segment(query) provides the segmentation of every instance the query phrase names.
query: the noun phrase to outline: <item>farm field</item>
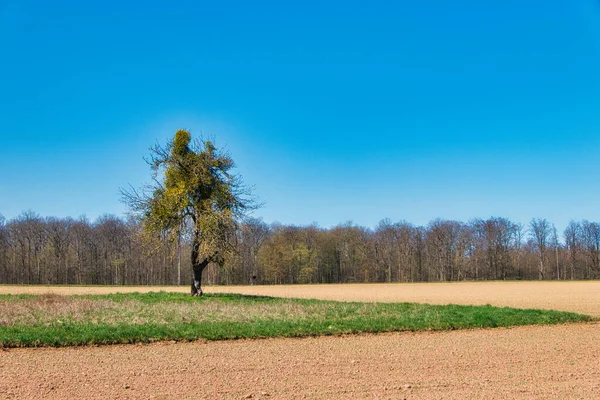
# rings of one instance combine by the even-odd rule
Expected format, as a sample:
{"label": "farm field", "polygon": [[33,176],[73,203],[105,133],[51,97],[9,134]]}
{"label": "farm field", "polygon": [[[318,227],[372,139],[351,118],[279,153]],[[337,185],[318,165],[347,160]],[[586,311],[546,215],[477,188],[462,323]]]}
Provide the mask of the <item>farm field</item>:
{"label": "farm field", "polygon": [[[129,399],[232,398],[296,399],[305,398],[457,399],[474,398],[523,399],[570,398],[595,399],[600,396],[600,325],[596,323],[550,326],[536,326],[501,329],[305,338],[182,343],[49,349],[11,349],[0,352],[0,399],[43,398],[118,398]],[[549,308],[600,316],[600,282],[490,282],[485,283],[336,285],[224,287],[207,287],[207,293],[229,292],[278,296],[363,301],[403,301],[442,304],[487,304],[525,308]],[[52,287],[0,286],[0,293],[37,293],[84,294],[114,291],[170,290],[187,291],[187,288],[157,287]]]}
{"label": "farm field", "polygon": [[[575,312],[600,317],[600,281],[518,281],[501,282],[488,282],[419,283],[365,284],[282,285],[272,286],[204,286],[205,293],[234,293],[280,297],[312,298],[326,300],[372,302],[410,302],[436,304],[451,304],[482,305],[486,304],[519,308],[529,308],[550,309]],[[54,286],[18,286],[0,285],[0,294],[42,294],[46,293],[65,294],[97,294],[158,291],[189,292],[188,286]]]}

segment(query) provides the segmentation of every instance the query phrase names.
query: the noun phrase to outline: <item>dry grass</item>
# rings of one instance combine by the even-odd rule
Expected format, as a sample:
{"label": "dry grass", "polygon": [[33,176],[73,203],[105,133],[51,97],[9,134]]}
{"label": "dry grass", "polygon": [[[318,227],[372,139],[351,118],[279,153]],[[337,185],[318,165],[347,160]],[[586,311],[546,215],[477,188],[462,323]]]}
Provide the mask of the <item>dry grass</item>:
{"label": "dry grass", "polygon": [[[288,299],[282,299],[276,302],[228,302],[214,301],[172,302],[168,301],[148,303],[133,299],[118,301],[110,299],[91,299],[84,297],[53,294],[45,294],[22,299],[0,298],[0,326],[51,325],[88,322],[95,325],[142,324],[150,323],[163,324],[202,322],[227,322],[250,323],[257,320],[274,321],[291,318],[295,320],[313,319],[324,320],[331,311],[331,305],[325,302],[301,303]],[[336,314],[355,318],[370,314],[371,310],[368,304],[342,304],[336,305]],[[386,310],[382,310],[380,316],[387,316]]]}
{"label": "dry grass", "polygon": [[295,320],[317,315],[325,315],[327,311],[327,304],[302,305],[292,301],[284,300],[278,302],[256,303],[210,301],[176,302],[164,302],[148,303],[132,299],[120,301],[109,299],[91,299],[84,297],[53,294],[44,294],[37,296],[17,299],[8,297],[0,298],[0,326],[39,325],[50,325],[88,322],[96,325],[141,324],[149,323],[166,324],[210,321],[247,323],[258,320],[278,320],[293,316]]}
{"label": "dry grass", "polygon": [[301,318],[318,313],[318,310],[310,310],[296,303],[288,302],[278,302],[273,304],[249,303],[198,302],[186,303],[160,303],[154,304],[150,307],[145,304],[133,301],[128,301],[122,305],[121,309],[137,316],[128,320],[137,323],[145,323],[152,322],[161,324],[165,323],[212,322],[216,321],[223,322],[234,322],[245,323],[260,320],[278,320],[290,316]]}
{"label": "dry grass", "polygon": [[[290,298],[308,298],[325,300],[371,302],[409,302],[435,304],[491,305],[504,307],[550,309],[600,316],[600,281],[538,281],[510,282],[495,281],[489,282],[421,283],[363,284],[286,285],[270,286],[209,286],[205,288],[206,293],[235,293]],[[52,293],[68,295],[167,291],[172,292],[189,293],[189,287],[162,286],[16,286],[0,285],[0,294],[39,294]]]}
{"label": "dry grass", "polygon": [[82,298],[73,298],[55,294],[45,294],[19,301],[9,300],[0,300],[0,326],[31,325],[39,323],[49,325],[55,323],[63,323],[67,321],[83,321],[88,320],[90,315],[110,308],[112,301],[108,300],[93,300]]}

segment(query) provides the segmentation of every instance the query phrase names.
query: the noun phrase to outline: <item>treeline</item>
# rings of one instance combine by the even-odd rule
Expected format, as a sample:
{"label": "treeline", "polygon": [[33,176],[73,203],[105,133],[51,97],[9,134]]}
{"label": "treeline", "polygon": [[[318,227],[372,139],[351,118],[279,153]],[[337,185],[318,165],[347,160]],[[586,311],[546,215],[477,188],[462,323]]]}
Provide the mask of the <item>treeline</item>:
{"label": "treeline", "polygon": [[[553,224],[545,219],[534,219],[526,226],[501,217],[463,222],[437,219],[424,226],[415,226],[407,222],[382,221],[373,229],[347,224],[328,229],[312,226],[267,225],[260,219],[249,219],[240,224],[235,240],[238,253],[221,268],[213,264],[205,271],[204,284],[249,284],[255,275],[257,283],[273,284],[370,282],[415,282],[522,279],[600,279],[600,224],[588,221],[570,222],[560,238]],[[183,234],[178,240],[144,235],[139,221],[133,218],[125,219],[110,215],[103,216],[92,222],[85,218],[43,218],[32,212],[26,212],[9,221],[0,216],[0,283],[9,284],[187,285],[190,280],[190,236]]]}

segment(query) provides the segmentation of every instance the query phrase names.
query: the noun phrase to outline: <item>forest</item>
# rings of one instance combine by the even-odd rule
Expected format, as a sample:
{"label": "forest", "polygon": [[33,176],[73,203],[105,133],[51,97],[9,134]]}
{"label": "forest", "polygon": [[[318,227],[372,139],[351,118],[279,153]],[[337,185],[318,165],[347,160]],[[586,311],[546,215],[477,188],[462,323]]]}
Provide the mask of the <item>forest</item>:
{"label": "forest", "polygon": [[[492,217],[488,219],[474,219],[467,222],[437,219],[424,226],[384,219],[373,229],[347,223],[326,229],[316,225],[304,226],[268,224],[257,218],[247,218],[237,225],[236,233],[232,239],[235,251],[222,265],[210,265],[204,272],[204,283],[209,284],[293,284],[371,282],[434,282],[472,280],[574,280],[600,278],[600,223],[586,221],[571,221],[561,235],[547,219],[537,218],[524,225],[505,218]],[[134,217],[123,218],[112,215],[104,215],[92,221],[84,217],[74,218],[43,217],[30,210],[12,219],[6,219],[0,215],[0,284],[156,285],[189,285],[191,275],[191,233],[183,231],[175,241],[171,236],[145,235],[140,221]]]}

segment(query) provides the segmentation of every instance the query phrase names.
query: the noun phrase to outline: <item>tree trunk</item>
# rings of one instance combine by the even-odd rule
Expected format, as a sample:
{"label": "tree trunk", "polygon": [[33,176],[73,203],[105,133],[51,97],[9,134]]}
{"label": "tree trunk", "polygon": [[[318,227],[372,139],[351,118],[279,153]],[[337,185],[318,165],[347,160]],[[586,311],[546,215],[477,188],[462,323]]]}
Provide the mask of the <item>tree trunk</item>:
{"label": "tree trunk", "polygon": [[209,263],[209,259],[205,259],[201,262],[193,262],[192,267],[193,265],[193,275],[191,289],[191,296],[202,296],[203,292],[201,288],[202,274],[203,270]]}
{"label": "tree trunk", "polygon": [[181,284],[181,234],[179,231],[178,236],[177,246],[178,260],[177,280],[177,285],[180,286]]}
{"label": "tree trunk", "polygon": [[209,258],[205,258],[201,261],[199,261],[199,255],[200,241],[199,234],[196,230],[194,236],[191,254],[191,261],[193,273],[191,288],[191,296],[202,296],[203,292],[201,288],[202,274],[203,271],[210,262]]}

